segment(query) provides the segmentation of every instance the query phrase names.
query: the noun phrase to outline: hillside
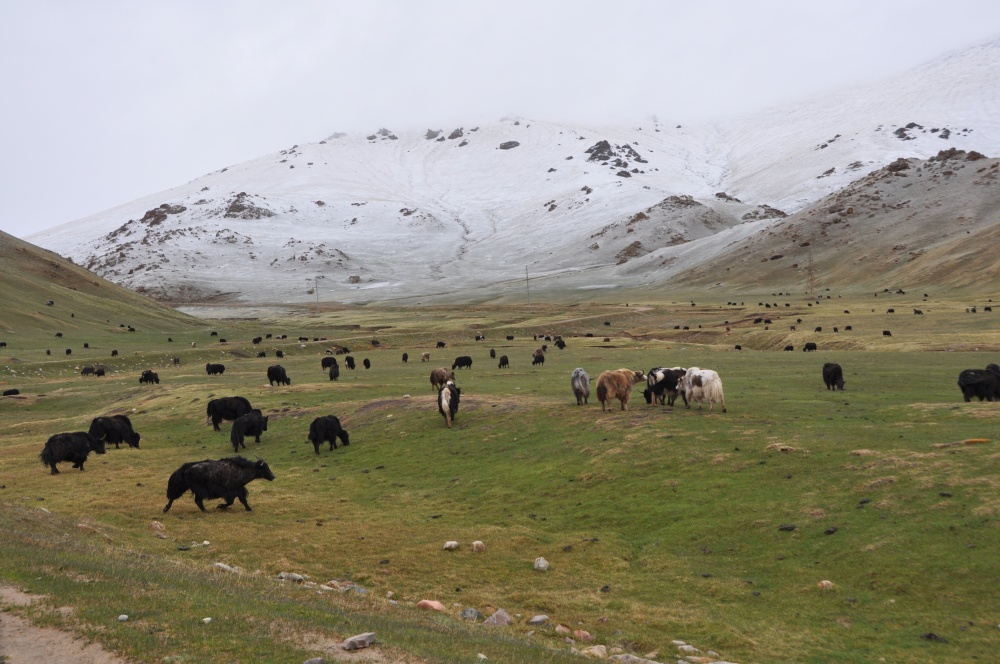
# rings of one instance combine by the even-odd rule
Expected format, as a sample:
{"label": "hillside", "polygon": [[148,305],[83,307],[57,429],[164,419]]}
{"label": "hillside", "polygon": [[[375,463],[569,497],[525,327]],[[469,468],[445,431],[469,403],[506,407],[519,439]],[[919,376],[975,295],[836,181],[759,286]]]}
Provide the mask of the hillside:
{"label": "hillside", "polygon": [[[745,117],[688,125],[652,118],[626,126],[580,126],[509,117],[484,126],[399,131],[383,127],[365,135],[334,134],[319,142],[299,145],[206,175],[192,182],[30,237],[117,283],[171,302],[295,303],[319,300],[352,302],[451,299],[489,300],[522,293],[526,270],[539,294],[670,285],[680,276],[718,274],[720,255],[746,241],[744,252],[788,255],[788,239],[770,227],[797,223],[783,219],[839,197],[898,159],[930,159],[946,149],[1000,156],[1000,39],[940,58],[888,82],[845,90]],[[908,251],[928,258],[909,262],[908,281],[925,282],[941,277],[933,265],[951,263],[961,244],[938,243],[939,211],[962,208],[977,226],[967,239],[977,243],[995,236],[999,213],[994,195],[963,186],[941,187],[934,196],[936,208],[911,206],[906,214],[879,205],[869,226],[899,226]],[[734,282],[785,285],[790,278],[744,260]],[[867,256],[889,256],[900,242],[890,233],[863,236]],[[851,224],[842,245],[831,244],[826,277],[835,278],[858,224]],[[869,260],[864,269],[877,282],[896,270],[896,263]]]}
{"label": "hillside", "polygon": [[4,292],[0,311],[0,328],[7,342],[19,335],[28,335],[43,332],[47,335],[56,330],[67,332],[114,328],[118,330],[121,323],[145,330],[175,330],[200,324],[197,320],[173,310],[151,299],[114,284],[56,254],[0,232],[0,291]]}

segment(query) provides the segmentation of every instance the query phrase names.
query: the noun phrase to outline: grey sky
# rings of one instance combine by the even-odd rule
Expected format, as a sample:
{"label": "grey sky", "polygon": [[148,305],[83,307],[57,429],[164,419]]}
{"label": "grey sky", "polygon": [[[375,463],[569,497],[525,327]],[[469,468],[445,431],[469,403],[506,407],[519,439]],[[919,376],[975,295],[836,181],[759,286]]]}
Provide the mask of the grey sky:
{"label": "grey sky", "polygon": [[439,128],[492,121],[509,112],[536,119],[589,122],[641,120],[655,113],[663,121],[707,119],[750,111],[854,83],[875,81],[1000,34],[1000,3],[995,0],[830,0],[715,0],[497,0],[281,0],[173,0],[169,2],[0,0],[0,230],[22,237],[188,181],[210,171],[300,143],[321,140],[334,132]]}

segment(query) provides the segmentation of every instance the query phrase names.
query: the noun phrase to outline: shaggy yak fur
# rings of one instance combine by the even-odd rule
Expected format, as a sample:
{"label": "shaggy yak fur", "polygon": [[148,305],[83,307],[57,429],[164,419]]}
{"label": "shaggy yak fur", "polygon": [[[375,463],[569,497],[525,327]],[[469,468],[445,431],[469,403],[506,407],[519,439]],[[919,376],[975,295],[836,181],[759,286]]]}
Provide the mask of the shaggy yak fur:
{"label": "shaggy yak fur", "polygon": [[98,439],[102,439],[107,443],[113,443],[118,450],[119,444],[124,442],[130,447],[139,448],[140,434],[134,431],[131,422],[126,415],[116,415],[111,417],[97,417],[92,420],[88,433]]}
{"label": "shaggy yak fur", "polygon": [[678,367],[670,368],[652,368],[647,374],[647,389],[642,392],[647,404],[657,403],[673,406],[677,397],[681,395],[686,401],[686,396],[682,395],[678,387],[678,382],[686,374],[686,369]]}
{"label": "shaggy yak fur", "polygon": [[448,380],[440,390],[438,396],[438,403],[439,411],[442,415],[448,428],[451,428],[452,422],[459,407],[460,395],[460,390],[455,384],[453,380]]}
{"label": "shaggy yak fur", "polygon": [[203,501],[207,499],[223,498],[226,502],[217,506],[218,510],[228,508],[238,498],[247,511],[252,511],[247,502],[248,492],[245,485],[258,477],[270,481],[276,478],[264,460],[260,459],[253,461],[237,456],[218,460],[208,460],[186,463],[174,472],[168,480],[167,494],[168,502],[162,511],[166,513],[171,507],[173,502],[189,490],[193,493],[195,502],[201,511],[206,512]]}
{"label": "shaggy yak fur", "polygon": [[714,410],[714,403],[720,403],[723,413],[727,412],[724,398],[722,382],[717,372],[709,369],[700,369],[692,366],[678,384],[684,395],[690,409],[690,402],[699,402],[699,410],[703,402],[707,401],[710,405],[710,411]]}
{"label": "shaggy yak fur", "polygon": [[159,378],[157,373],[150,370],[146,370],[142,372],[139,381],[140,384],[146,383],[149,384],[159,384]]}
{"label": "shaggy yak fur", "polygon": [[329,368],[329,380],[333,381],[337,381],[339,377],[340,373],[340,368],[335,359]]}
{"label": "shaggy yak fur", "polygon": [[206,363],[206,371],[207,375],[222,375],[225,370],[225,366],[220,363]]}
{"label": "shaggy yak fur", "polygon": [[498,369],[509,368],[509,361],[507,355],[501,355],[498,365]]}
{"label": "shaggy yak fur", "polygon": [[90,452],[94,451],[98,454],[105,454],[105,444],[103,440],[97,438],[86,432],[57,433],[48,439],[40,455],[41,463],[51,468],[51,474],[58,474],[57,463],[65,461],[72,461],[72,467],[84,470],[84,464]]}
{"label": "shaggy yak fur", "polygon": [[602,411],[609,407],[612,400],[619,399],[622,410],[628,410],[627,406],[630,398],[633,385],[647,379],[641,371],[635,371],[625,368],[615,370],[608,370],[601,373],[597,381],[597,396],[602,405]]}
{"label": "shaggy yak fur", "polygon": [[272,386],[276,382],[280,385],[291,386],[291,381],[287,376],[285,368],[280,365],[273,365],[267,368],[267,375],[269,382]]}
{"label": "shaggy yak fur", "polygon": [[589,376],[585,370],[581,368],[576,368],[572,373],[570,381],[571,388],[579,406],[587,403],[590,393],[589,385],[590,381]]}
{"label": "shaggy yak fur", "polygon": [[838,390],[843,391],[845,383],[841,366],[836,363],[824,363],[822,370],[823,380],[828,390]]}
{"label": "shaggy yak fur", "polygon": [[977,397],[981,401],[1000,401],[1000,367],[996,364],[988,364],[985,370],[973,369],[968,369],[961,372],[958,379],[958,385],[962,391],[965,402],[970,402],[973,397]]}
{"label": "shaggy yak fur", "polygon": [[211,418],[214,430],[220,431],[219,423],[223,420],[234,420],[252,410],[252,406],[246,398],[239,396],[233,396],[213,399],[208,402],[207,409],[207,416]]}
{"label": "shaggy yak fur", "polygon": [[337,447],[335,439],[339,438],[344,446],[349,446],[349,436],[347,431],[343,429],[339,419],[335,415],[316,417],[312,422],[309,430],[308,439],[313,445],[317,456],[320,452],[320,447],[324,441],[328,441],[330,446],[331,451]]}
{"label": "shaggy yak fur", "polygon": [[245,436],[255,436],[255,443],[260,443],[260,435],[267,430],[268,417],[263,415],[261,411],[257,409],[253,409],[248,413],[237,418],[233,423],[231,433],[231,441],[234,448],[234,452],[238,452],[240,447],[245,448],[244,439]]}
{"label": "shaggy yak fur", "polygon": [[453,371],[443,367],[431,370],[430,377],[430,383],[433,389],[439,390],[450,380],[454,380],[455,376]]}

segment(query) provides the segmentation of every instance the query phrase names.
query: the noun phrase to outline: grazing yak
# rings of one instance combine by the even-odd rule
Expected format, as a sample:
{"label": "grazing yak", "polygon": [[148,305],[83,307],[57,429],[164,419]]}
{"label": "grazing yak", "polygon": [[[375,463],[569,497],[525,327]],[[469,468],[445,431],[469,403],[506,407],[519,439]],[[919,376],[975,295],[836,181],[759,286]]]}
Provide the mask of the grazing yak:
{"label": "grazing yak", "polygon": [[838,390],[843,391],[845,383],[841,366],[836,363],[824,363],[822,370],[823,380],[828,390]]}
{"label": "grazing yak", "polygon": [[349,446],[349,436],[347,431],[343,429],[340,420],[335,416],[329,415],[315,418],[311,423],[308,435],[308,440],[313,444],[316,454],[319,455],[321,446],[324,441],[328,441],[330,446],[331,451],[337,447],[335,439],[339,438],[344,446]]}
{"label": "grazing yak", "polygon": [[438,394],[438,403],[439,411],[442,415],[448,428],[451,428],[452,422],[459,407],[460,395],[460,390],[455,384],[453,380],[448,380],[441,389]]}
{"label": "grazing yak", "polygon": [[218,363],[207,363],[205,369],[206,367],[206,373],[211,376],[214,375],[222,375],[225,370],[224,364]]}
{"label": "grazing yak", "polygon": [[509,341],[513,341],[515,337],[512,335],[506,335],[506,340]]}
{"label": "grazing yak", "polygon": [[353,356],[347,355],[345,358],[345,362],[346,366],[349,370],[355,370],[355,361]]}
{"label": "grazing yak", "polygon": [[432,370],[430,374],[430,383],[433,389],[439,390],[450,380],[454,380],[455,376],[454,371],[443,367]]}
{"label": "grazing yak", "polygon": [[633,385],[641,381],[646,380],[646,376],[640,371],[635,371],[625,368],[615,370],[606,370],[599,375],[597,381],[597,397],[602,404],[602,412],[610,408],[610,402],[615,399],[620,400],[621,410],[628,410],[627,405],[630,398]]}
{"label": "grazing yak", "polygon": [[958,383],[963,395],[965,402],[970,402],[972,397],[976,397],[981,401],[1000,401],[1000,367],[996,364],[989,364],[984,370],[974,369],[966,369],[959,374]]}
{"label": "grazing yak", "polygon": [[816,342],[808,342],[803,346],[803,351],[806,352],[817,351],[818,349]]}
{"label": "grazing yak", "polygon": [[541,349],[536,349],[533,354],[532,365],[533,366],[540,364],[544,364],[545,360],[544,351]]}
{"label": "grazing yak", "polygon": [[679,390],[683,393],[688,409],[693,401],[699,402],[699,410],[703,402],[707,401],[710,405],[710,411],[714,411],[714,403],[720,403],[723,413],[727,412],[721,379],[715,370],[690,367],[678,383]]}
{"label": "grazing yak", "polygon": [[244,440],[245,436],[254,436],[256,443],[260,444],[260,437],[263,432],[267,431],[268,416],[264,416],[260,410],[253,408],[250,412],[239,417],[234,420],[231,431],[231,442],[234,448],[234,452],[238,452],[240,447],[245,448]]}
{"label": "grazing yak", "polygon": [[120,444],[124,442],[130,447],[138,449],[141,435],[135,431],[129,418],[124,415],[116,415],[109,417],[97,417],[92,420],[88,433],[93,437],[115,444],[115,448],[119,449]]}
{"label": "grazing yak", "polygon": [[883,330],[882,333],[883,337],[891,337],[892,335],[890,330]]}
{"label": "grazing yak", "polygon": [[215,431],[220,431],[219,423],[223,420],[235,420],[241,416],[251,412],[253,409],[249,401],[245,398],[241,396],[233,396],[229,397],[223,397],[210,400],[207,405],[207,416],[211,418],[213,427]]}
{"label": "grazing yak", "polygon": [[252,511],[247,501],[248,492],[246,486],[250,481],[260,478],[273,481],[275,476],[263,459],[251,460],[237,456],[216,460],[208,460],[186,463],[174,472],[169,479],[166,493],[168,501],[162,512],[168,512],[174,501],[190,490],[194,496],[195,503],[201,511],[206,512],[203,501],[207,499],[223,498],[226,502],[217,506],[217,510],[230,507],[238,498],[247,511]]}
{"label": "grazing yak", "polygon": [[498,365],[498,369],[502,369],[509,368],[509,361],[507,355],[501,355]]}
{"label": "grazing yak", "polygon": [[408,363],[408,353],[404,352],[402,355],[402,362],[404,363]]}
{"label": "grazing yak", "polygon": [[496,353],[495,349],[491,348],[490,351],[490,358],[492,359],[496,359]]}
{"label": "grazing yak", "polygon": [[465,367],[466,368],[471,369],[473,360],[470,356],[460,356],[455,358],[452,366],[452,370],[453,370]]}
{"label": "grazing yak", "polygon": [[157,373],[150,370],[146,370],[142,372],[139,381],[140,384],[146,383],[149,384],[159,384],[159,378]]}
{"label": "grazing yak", "polygon": [[679,389],[678,382],[686,374],[686,369],[680,367],[666,368],[651,368],[647,374],[647,388],[642,392],[647,404],[659,403],[661,405],[668,405],[672,407],[679,395],[686,399]]}
{"label": "grazing yak", "polygon": [[366,370],[370,369],[371,365],[371,363],[369,359],[368,358],[364,358],[362,363]]}
{"label": "grazing yak", "polygon": [[590,378],[586,371],[582,368],[575,368],[571,375],[570,382],[572,391],[576,399],[578,405],[582,405],[587,403],[590,395],[590,386],[589,388]]}
{"label": "grazing yak", "polygon": [[279,349],[275,351],[275,357],[281,359],[279,358],[284,358],[284,356],[285,356],[283,351]]}
{"label": "grazing yak", "polygon": [[337,381],[339,377],[340,373],[340,368],[338,364],[334,361],[329,368],[329,380],[333,381]]}
{"label": "grazing yak", "polygon": [[105,444],[103,440],[97,438],[86,432],[57,433],[48,439],[40,455],[42,464],[51,467],[51,474],[58,474],[57,463],[67,461],[72,462],[72,467],[84,470],[84,464],[91,450],[101,455],[106,453]]}
{"label": "grazing yak", "polygon": [[421,355],[421,362],[426,362],[430,360],[430,353],[428,352],[423,352]]}
{"label": "grazing yak", "polygon": [[20,393],[19,389],[15,388],[11,388],[3,391],[2,396],[15,396],[20,395]]}
{"label": "grazing yak", "polygon": [[86,366],[81,370],[80,375],[82,376],[95,375],[95,368],[92,366]]}
{"label": "grazing yak", "polygon": [[286,373],[285,368],[280,365],[273,365],[268,367],[267,371],[267,375],[270,385],[272,385],[276,382],[280,385],[290,386],[291,382]]}
{"label": "grazing yak", "polygon": [[438,341],[436,344],[436,347],[439,348],[444,348],[446,347],[446,343],[442,341]]}
{"label": "grazing yak", "polygon": [[326,356],[321,359],[321,367],[325,370],[329,368],[337,363],[335,357],[331,356]]}

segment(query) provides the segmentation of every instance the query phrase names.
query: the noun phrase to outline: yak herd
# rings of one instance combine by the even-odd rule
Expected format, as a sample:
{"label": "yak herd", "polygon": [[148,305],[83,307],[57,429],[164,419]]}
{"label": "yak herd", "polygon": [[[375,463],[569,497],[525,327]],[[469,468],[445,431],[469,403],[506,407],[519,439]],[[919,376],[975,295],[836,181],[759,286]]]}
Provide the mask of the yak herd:
{"label": "yak herd", "polygon": [[[217,432],[222,421],[232,421],[230,440],[236,457],[185,463],[170,475],[167,485],[167,503],[162,512],[167,512],[177,498],[190,491],[198,508],[205,512],[204,499],[222,499],[218,509],[228,508],[238,499],[249,512],[246,485],[254,479],[274,480],[275,476],[263,459],[253,461],[238,455],[246,437],[251,435],[259,444],[261,435],[268,430],[268,417],[241,395],[210,399],[205,414]],[[603,371],[597,376],[595,392],[604,412],[616,401],[626,412],[634,385],[645,382],[643,396],[647,404],[673,406],[678,396],[689,409],[692,403],[707,404],[710,412],[718,403],[723,413],[727,412],[721,378],[716,371],[697,367],[654,367],[645,372],[625,368]],[[82,471],[90,453],[106,454],[106,444],[123,444],[138,450],[141,436],[135,431],[129,418],[121,414],[94,418],[88,431],[54,434],[45,444],[39,458],[53,475],[59,473],[57,463],[70,462]],[[472,369],[472,356],[458,356],[450,368],[442,367],[430,370],[430,386],[438,393],[436,403],[447,427],[451,427],[459,407],[461,392],[455,381],[455,370],[463,368]],[[1000,401],[1000,365],[990,364],[983,369],[966,369],[959,374],[958,385],[966,402],[973,400]],[[310,425],[307,438],[318,456],[323,443],[329,443],[330,452],[336,448],[338,439],[344,447],[349,445],[349,435],[335,415],[315,417]],[[575,368],[570,377],[570,389],[579,406],[587,404],[591,395],[590,376],[583,368]],[[827,390],[844,390],[845,383],[842,366],[828,362],[822,366],[822,379]],[[285,369],[278,364],[267,368],[268,383],[289,386],[291,382]],[[336,358],[332,355],[322,358],[321,365],[333,382],[339,379],[340,367]],[[533,352],[531,366],[544,365],[547,344]],[[159,384],[159,376],[150,369],[142,373],[140,383]],[[225,365],[209,362],[205,368],[209,376],[223,375]],[[82,375],[104,375],[103,366],[83,368]],[[509,358],[505,354],[499,359],[498,369],[509,369]],[[355,359],[348,354],[344,361],[348,369],[355,369]],[[554,345],[565,349],[563,338],[555,336]],[[347,348],[337,347],[336,355],[350,353]],[[420,361],[429,361],[429,353],[423,352]],[[362,363],[367,370],[372,365],[366,357]],[[19,394],[17,390],[7,390],[3,396]],[[490,349],[490,357],[496,359],[496,350]],[[408,354],[403,353],[402,362],[408,362]],[[477,336],[477,341],[484,341],[486,336]],[[552,342],[552,337],[536,337]]]}

